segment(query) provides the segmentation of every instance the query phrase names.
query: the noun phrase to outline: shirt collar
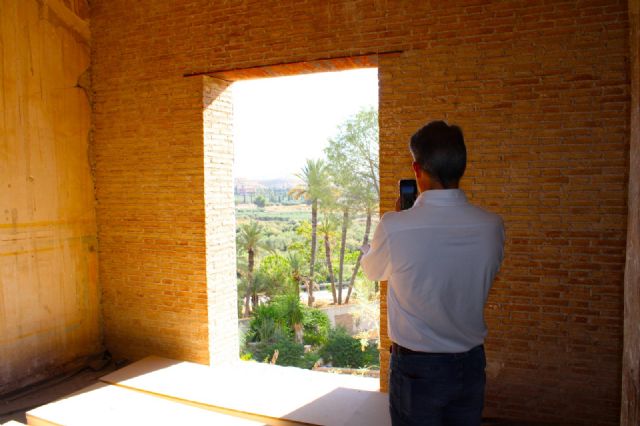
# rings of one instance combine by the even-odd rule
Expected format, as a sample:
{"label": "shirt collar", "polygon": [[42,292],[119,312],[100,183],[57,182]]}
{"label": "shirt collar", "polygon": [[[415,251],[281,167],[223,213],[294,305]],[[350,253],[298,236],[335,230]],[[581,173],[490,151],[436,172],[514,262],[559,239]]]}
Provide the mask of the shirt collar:
{"label": "shirt collar", "polygon": [[467,199],[463,191],[459,189],[443,189],[439,190],[429,190],[421,193],[417,198],[413,206],[425,205],[427,204],[432,205],[447,206],[458,205],[467,203]]}

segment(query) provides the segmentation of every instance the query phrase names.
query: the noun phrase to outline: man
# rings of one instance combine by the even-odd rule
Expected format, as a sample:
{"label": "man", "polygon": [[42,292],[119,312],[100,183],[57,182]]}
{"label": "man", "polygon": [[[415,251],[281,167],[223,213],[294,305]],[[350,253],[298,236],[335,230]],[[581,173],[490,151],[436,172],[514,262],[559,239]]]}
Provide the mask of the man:
{"label": "man", "polygon": [[402,212],[396,202],[396,211],[384,214],[375,232],[370,247],[363,247],[362,269],[370,280],[388,280],[388,328],[392,346],[390,377],[390,409],[393,425],[480,425],[484,398],[486,364],[483,343],[487,333],[483,312],[488,293],[503,258],[504,230],[501,217],[470,204],[458,184],[466,168],[466,150],[461,128],[441,121],[433,121],[417,131],[411,138],[410,148],[414,161],[412,166],[420,193],[412,207]]}

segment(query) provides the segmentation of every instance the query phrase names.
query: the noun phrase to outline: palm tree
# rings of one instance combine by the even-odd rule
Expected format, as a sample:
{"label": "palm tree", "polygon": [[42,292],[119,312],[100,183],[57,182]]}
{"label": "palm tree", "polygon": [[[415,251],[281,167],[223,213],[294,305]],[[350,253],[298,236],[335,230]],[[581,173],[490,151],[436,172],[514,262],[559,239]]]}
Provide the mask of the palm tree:
{"label": "palm tree", "polygon": [[342,295],[342,289],[344,281],[344,263],[346,251],[346,241],[348,228],[351,221],[350,214],[354,206],[358,204],[359,198],[358,189],[359,191],[358,181],[353,181],[349,182],[345,182],[341,189],[341,194],[338,200],[338,204],[342,210],[342,221],[340,245],[338,280],[338,304],[342,304],[343,300]]}
{"label": "palm tree", "polygon": [[302,255],[297,251],[288,251],[286,257],[290,269],[291,279],[295,288],[294,287],[294,292],[299,299],[300,291],[300,284],[303,280],[303,276],[301,272],[303,261]]}
{"label": "palm tree", "polygon": [[300,303],[299,298],[295,297],[295,295],[289,295],[287,298],[287,306],[288,316],[295,334],[295,341],[300,344],[304,343],[303,342],[303,323],[304,315]]}
{"label": "palm tree", "polygon": [[316,252],[317,248],[317,223],[318,207],[321,200],[329,193],[329,178],[327,168],[323,160],[314,160],[308,159],[301,172],[296,175],[303,183],[290,191],[290,195],[296,199],[302,198],[311,203],[312,208],[311,215],[311,224],[312,228],[311,241],[311,250],[310,271],[307,285],[308,297],[308,305],[312,307],[313,301],[313,282]]}
{"label": "palm tree", "polygon": [[336,286],[335,279],[331,257],[331,252],[330,237],[335,231],[336,226],[335,221],[331,218],[329,214],[325,214],[319,228],[321,233],[324,237],[324,241],[326,261],[328,271],[329,275],[332,293],[333,301],[334,305],[338,303],[336,292]]}
{"label": "palm tree", "polygon": [[[373,200],[369,199],[370,200],[364,200],[366,212],[366,217],[365,232],[363,238],[362,247],[368,243],[371,227],[373,209],[375,208]],[[359,268],[363,254],[364,253],[360,252],[355,265],[353,269],[351,277],[349,283],[347,295],[345,299],[345,304],[348,304]]]}
{"label": "palm tree", "polygon": [[251,300],[254,284],[253,274],[255,266],[255,260],[257,252],[260,248],[265,248],[262,239],[263,237],[262,228],[259,223],[251,220],[250,222],[239,226],[239,232],[237,238],[237,246],[247,252],[247,264],[245,302],[245,316],[249,316],[251,309]]}

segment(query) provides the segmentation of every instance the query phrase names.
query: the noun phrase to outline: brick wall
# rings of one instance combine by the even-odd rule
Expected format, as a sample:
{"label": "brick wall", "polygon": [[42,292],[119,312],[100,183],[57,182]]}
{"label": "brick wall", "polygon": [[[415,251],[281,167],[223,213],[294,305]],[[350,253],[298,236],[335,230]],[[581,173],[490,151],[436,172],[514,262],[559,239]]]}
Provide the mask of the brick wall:
{"label": "brick wall", "polygon": [[[504,215],[508,236],[505,265],[491,294],[487,311],[490,334],[487,343],[489,359],[486,415],[596,424],[615,424],[619,412],[623,266],[625,238],[629,92],[626,2],[620,1],[459,1],[446,2],[332,1],[158,2],[96,1],[92,3],[96,177],[106,345],[117,353],[134,358],[148,353],[208,361],[212,319],[206,315],[207,245],[205,229],[205,178],[203,130],[203,81],[199,78],[183,78],[184,74],[260,66],[400,50],[404,53],[379,57],[382,212],[391,208],[398,177],[409,175],[407,139],[416,128],[432,118],[444,118],[463,126],[469,146],[469,168],[463,184],[472,201]],[[383,369],[388,360],[383,350]]]}
{"label": "brick wall", "polygon": [[[383,207],[390,208],[396,191],[392,183],[410,171],[405,142],[422,121],[442,117],[463,126],[469,151],[469,166],[462,185],[472,201],[504,216],[508,241],[503,267],[489,299],[486,314],[490,332],[487,342],[489,379],[487,409],[514,417],[528,409],[547,419],[561,413],[573,419],[598,419],[608,409],[615,420],[619,399],[621,310],[625,235],[626,113],[624,84],[601,77],[617,70],[624,82],[624,59],[616,66],[599,58],[608,52],[583,58],[581,65],[589,74],[568,63],[561,68],[558,53],[546,48],[543,55],[518,46],[505,56],[519,64],[516,69],[504,66],[504,46],[497,50],[456,47],[427,55],[407,54],[387,68],[381,60],[381,104],[390,107],[380,113],[382,151],[388,147],[384,140],[398,141],[381,159]],[[414,90],[423,92],[410,108],[393,88],[385,89],[385,75],[394,73],[415,82]],[[400,114],[405,122],[393,125]]]}
{"label": "brick wall", "polygon": [[[123,80],[120,84],[112,82],[104,94],[100,95],[100,85],[96,84],[95,131],[96,184],[98,227],[100,246],[102,297],[105,345],[117,357],[135,359],[151,354],[202,362],[209,362],[206,269],[203,120],[202,105],[202,82],[195,79],[135,80],[135,88],[123,89],[121,84],[131,84],[130,77],[115,73]],[[116,108],[100,102],[103,95],[118,99],[122,104]]]}
{"label": "brick wall", "polygon": [[211,365],[237,360],[239,352],[236,278],[235,213],[235,206],[232,175],[234,154],[232,132],[233,114],[231,89],[229,82],[204,76],[197,79],[202,79],[203,87],[204,160],[205,176],[207,277],[209,317],[209,348]]}

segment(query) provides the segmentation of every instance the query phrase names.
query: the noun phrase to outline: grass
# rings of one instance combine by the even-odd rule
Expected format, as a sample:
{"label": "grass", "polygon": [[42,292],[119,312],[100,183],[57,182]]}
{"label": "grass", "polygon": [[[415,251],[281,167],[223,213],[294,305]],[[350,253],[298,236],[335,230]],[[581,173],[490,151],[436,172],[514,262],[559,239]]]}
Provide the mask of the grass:
{"label": "grass", "polygon": [[310,211],[271,211],[264,209],[236,209],[236,217],[239,221],[252,219],[260,221],[300,221],[310,219]]}

